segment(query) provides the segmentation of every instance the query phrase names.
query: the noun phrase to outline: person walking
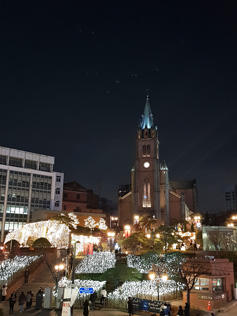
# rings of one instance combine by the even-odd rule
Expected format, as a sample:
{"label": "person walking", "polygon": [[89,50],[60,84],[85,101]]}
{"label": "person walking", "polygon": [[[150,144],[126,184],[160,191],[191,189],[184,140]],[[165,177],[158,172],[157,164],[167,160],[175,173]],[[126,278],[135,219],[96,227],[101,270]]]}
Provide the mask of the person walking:
{"label": "person walking", "polygon": [[97,298],[97,292],[96,291],[90,295],[90,300],[92,304],[92,308],[90,309],[94,310],[95,308],[95,302]]}
{"label": "person walking", "polygon": [[34,296],[33,291],[30,291],[31,296],[30,303],[30,309],[32,307],[32,303],[33,297]]}
{"label": "person walking", "polygon": [[29,290],[26,295],[26,309],[29,309],[31,304],[31,294]]}
{"label": "person walking", "polygon": [[84,304],[83,302],[83,314],[84,316],[88,316],[89,314],[89,304],[88,300],[85,300]]}
{"label": "person walking", "polygon": [[179,305],[179,309],[177,313],[177,316],[184,316],[183,310],[181,305],[180,307]]}
{"label": "person walking", "polygon": [[131,296],[130,298],[129,296],[128,301],[127,303],[129,316],[133,315],[133,304]]}
{"label": "person walking", "polygon": [[184,315],[186,316],[190,316],[190,312],[189,305],[188,303],[185,303]]}
{"label": "person walking", "polygon": [[29,271],[28,267],[25,271],[25,283],[28,283]]}
{"label": "person walking", "polygon": [[159,316],[160,315],[161,316],[165,316],[164,310],[164,306],[162,306],[160,312]]}
{"label": "person walking", "polygon": [[6,300],[7,292],[7,285],[3,285],[2,288],[2,301],[5,301]]}
{"label": "person walking", "polygon": [[23,291],[22,292],[19,297],[19,304],[20,312],[21,314],[24,310],[24,305],[26,301],[26,297]]}
{"label": "person walking", "polygon": [[103,289],[102,288],[100,295],[101,293],[100,303],[101,305],[105,305],[105,300],[107,296],[107,292],[104,286]]}
{"label": "person walking", "polygon": [[13,294],[13,292],[9,298],[9,314],[13,314],[13,311],[15,302]]}

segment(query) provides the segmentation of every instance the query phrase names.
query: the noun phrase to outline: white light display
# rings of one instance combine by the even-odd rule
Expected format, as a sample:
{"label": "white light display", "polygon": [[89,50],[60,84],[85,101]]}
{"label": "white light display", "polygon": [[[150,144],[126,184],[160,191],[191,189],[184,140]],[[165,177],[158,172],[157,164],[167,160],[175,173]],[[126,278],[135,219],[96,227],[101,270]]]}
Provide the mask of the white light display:
{"label": "white light display", "polygon": [[100,217],[99,223],[98,221],[97,225],[100,230],[105,230],[109,227],[106,225],[106,223],[105,219],[101,218]]}
{"label": "white light display", "polygon": [[[76,279],[74,284],[75,284],[74,288],[86,287],[93,288],[95,292],[100,292],[101,289],[105,286],[106,282],[107,281],[102,281],[84,280]],[[63,277],[59,282],[58,286],[60,287],[64,287],[69,288],[72,286],[72,281],[67,279],[68,278]],[[78,289],[78,297],[85,297],[89,295],[84,293],[82,294],[80,294]]]}
{"label": "white light display", "polygon": [[79,221],[76,215],[72,212],[68,214],[68,217],[72,220],[71,225],[76,229],[80,222]]}
{"label": "white light display", "polygon": [[116,258],[114,253],[108,252],[96,252],[92,255],[87,255],[79,264],[76,268],[76,273],[102,273],[111,268],[114,268],[116,263]]}
{"label": "white light display", "polygon": [[88,218],[84,220],[85,222],[85,227],[89,227],[91,229],[95,228],[97,225],[97,224],[94,219],[90,216]]}
{"label": "white light display", "polygon": [[147,273],[152,269],[152,265],[158,262],[159,258],[159,256],[157,255],[152,255],[146,258],[142,258],[139,256],[132,255],[128,255],[127,258],[127,266],[132,268],[136,268],[140,273]]}
{"label": "white light display", "polygon": [[85,227],[89,227],[91,230],[97,226],[98,226],[98,228],[102,230],[106,230],[108,228],[104,219],[102,218],[100,218],[99,222],[95,223],[97,222],[92,218],[94,217],[89,216],[88,218],[84,220],[85,222]]}
{"label": "white light display", "polygon": [[1,262],[0,267],[0,280],[4,280],[5,281],[9,279],[12,275],[18,271],[18,270],[23,269],[34,261],[40,258],[42,256],[15,256],[14,259],[8,259],[4,261]]}
{"label": "white light display", "polygon": [[69,233],[70,231],[67,225],[63,224],[58,221],[54,220],[47,220],[49,221],[44,221],[33,223],[26,224],[20,229],[15,230],[7,234],[4,244],[13,239],[20,243],[20,245],[27,246],[28,239],[35,240],[39,238],[46,238],[50,242],[52,246],[59,248],[68,248],[69,242]]}
{"label": "white light display", "polygon": [[[108,298],[113,299],[122,299],[127,300],[128,297],[134,297],[142,295],[149,295],[153,296],[157,298],[158,294],[157,282],[156,280],[154,281],[145,281],[127,282],[123,283],[123,285],[119,288],[117,288],[114,292],[110,293],[109,292]],[[160,279],[159,286],[159,295],[164,295],[173,293],[178,290],[178,291],[183,289],[183,287],[184,287],[182,283],[173,281],[174,280],[169,280],[164,282]]]}

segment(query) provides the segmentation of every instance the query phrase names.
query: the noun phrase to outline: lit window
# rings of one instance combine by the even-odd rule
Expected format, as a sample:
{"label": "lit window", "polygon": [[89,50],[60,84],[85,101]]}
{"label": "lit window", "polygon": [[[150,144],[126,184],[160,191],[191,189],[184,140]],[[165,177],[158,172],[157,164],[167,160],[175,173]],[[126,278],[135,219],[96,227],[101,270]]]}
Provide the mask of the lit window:
{"label": "lit window", "polygon": [[148,179],[145,179],[143,187],[143,207],[151,207],[151,200],[150,187],[150,183]]}
{"label": "lit window", "polygon": [[61,176],[56,176],[56,182],[61,182]]}

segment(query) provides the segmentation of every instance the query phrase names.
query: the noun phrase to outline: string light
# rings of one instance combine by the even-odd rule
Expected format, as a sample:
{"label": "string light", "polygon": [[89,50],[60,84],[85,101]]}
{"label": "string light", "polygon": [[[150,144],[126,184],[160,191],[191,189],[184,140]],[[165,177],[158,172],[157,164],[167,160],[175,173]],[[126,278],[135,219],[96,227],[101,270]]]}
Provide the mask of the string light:
{"label": "string light", "polygon": [[[80,294],[79,292],[79,288],[81,287],[85,287],[92,288],[97,292],[101,292],[99,291],[105,286],[106,282],[107,281],[101,281],[87,280],[83,280],[77,279],[73,282],[75,282],[73,286],[75,289],[75,287],[78,288],[78,299],[80,296],[80,298],[88,296],[89,295],[84,293]],[[61,287],[65,288],[70,288],[72,285],[72,281],[67,279],[68,278],[64,277],[59,281],[58,286]]]}
{"label": "string light", "polygon": [[79,264],[76,268],[76,273],[102,273],[106,271],[111,268],[114,268],[116,263],[116,258],[114,253],[108,252],[96,252],[92,255],[87,255]]}
{"label": "string light", "polygon": [[30,264],[41,257],[42,256],[15,256],[14,259],[8,259],[4,261],[1,262],[0,267],[0,278],[1,282],[2,280],[7,281],[10,277],[21,269],[23,269]]}
{"label": "string light", "polygon": [[[120,299],[127,300],[128,297],[134,297],[144,295],[149,295],[157,297],[158,296],[157,287],[157,283],[156,281],[152,281],[148,280],[150,281],[138,281],[130,282],[126,281],[120,288],[118,288],[113,292],[108,294],[108,298],[111,299]],[[161,295],[165,295],[173,293],[176,291],[183,290],[184,286],[181,282],[177,282],[173,280],[168,280],[166,281],[160,280],[159,285],[159,294]]]}

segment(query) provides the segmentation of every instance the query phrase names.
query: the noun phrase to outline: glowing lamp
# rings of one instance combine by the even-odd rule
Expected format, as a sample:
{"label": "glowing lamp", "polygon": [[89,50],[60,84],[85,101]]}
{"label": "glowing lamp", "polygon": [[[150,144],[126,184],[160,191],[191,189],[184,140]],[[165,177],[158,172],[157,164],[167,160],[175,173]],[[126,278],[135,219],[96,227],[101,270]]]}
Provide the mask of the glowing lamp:
{"label": "glowing lamp", "polygon": [[150,272],[148,275],[149,279],[151,280],[155,280],[156,276],[155,272]]}
{"label": "glowing lamp", "polygon": [[161,277],[162,281],[164,281],[164,282],[168,280],[168,276],[165,274],[164,273]]}

